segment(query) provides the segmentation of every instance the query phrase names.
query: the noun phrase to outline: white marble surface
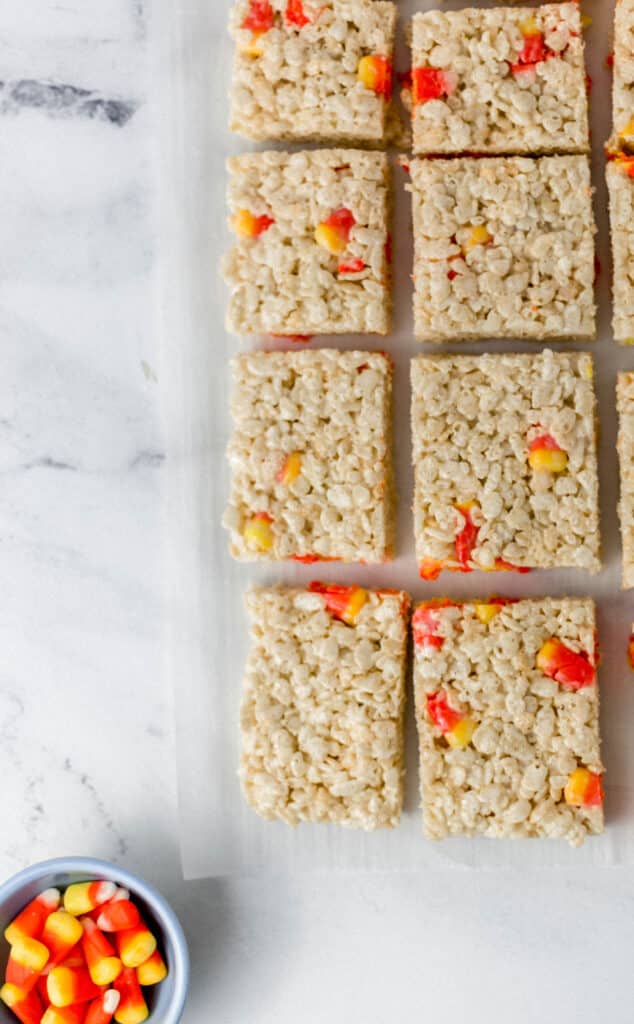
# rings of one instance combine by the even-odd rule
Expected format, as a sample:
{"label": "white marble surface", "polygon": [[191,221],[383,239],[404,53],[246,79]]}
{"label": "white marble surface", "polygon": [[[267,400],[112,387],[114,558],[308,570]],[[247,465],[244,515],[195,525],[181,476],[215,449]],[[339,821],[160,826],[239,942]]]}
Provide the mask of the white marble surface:
{"label": "white marble surface", "polygon": [[313,877],[265,883],[182,882],[179,868],[171,714],[161,658],[161,491],[163,458],[152,331],[153,211],[144,0],[7,0],[0,6],[0,82],[51,81],[89,91],[73,98],[48,88],[5,87],[0,90],[0,572],[3,596],[0,618],[0,878],[35,860],[64,853],[96,854],[124,862],[161,886],[179,911],[191,941],[194,971],[186,1024],[272,1024],[362,1021],[367,1024],[420,1019],[527,1024],[540,1020],[585,1024],[609,1017],[619,1024],[630,1020],[630,952],[634,936],[634,879],[628,869],[520,874],[454,871],[422,876]]}

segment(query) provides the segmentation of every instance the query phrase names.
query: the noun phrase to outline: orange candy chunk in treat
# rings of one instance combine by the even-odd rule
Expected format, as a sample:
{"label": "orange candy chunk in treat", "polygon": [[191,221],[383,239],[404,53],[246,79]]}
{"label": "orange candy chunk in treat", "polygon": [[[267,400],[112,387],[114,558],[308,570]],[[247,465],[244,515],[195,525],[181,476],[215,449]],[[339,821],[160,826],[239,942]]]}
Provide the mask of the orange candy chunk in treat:
{"label": "orange candy chunk in treat", "polygon": [[115,989],[110,989],[90,1003],[84,1024],[110,1024],[115,1012],[119,1006],[120,1000],[120,995]]}
{"label": "orange candy chunk in treat", "polygon": [[79,921],[65,910],[59,910],[49,915],[45,924],[42,936],[42,940],[50,952],[50,964],[54,966],[66,958],[72,949],[81,939],[83,930]]}
{"label": "orange candy chunk in treat", "polygon": [[64,1007],[86,1002],[95,998],[100,994],[100,990],[93,982],[87,969],[58,966],[51,971],[47,980],[47,991],[49,999],[52,1005],[58,1007]]}
{"label": "orange candy chunk in treat", "polygon": [[114,984],[115,990],[120,994],[120,1001],[114,1015],[117,1024],[140,1024],[147,1019],[149,1013],[148,1008],[141,990],[135,970],[127,967]]}
{"label": "orange candy chunk in treat", "polygon": [[568,462],[568,456],[565,450],[561,448],[551,434],[544,434],[535,438],[530,442],[528,459],[530,467],[536,471],[546,471],[552,473],[561,473],[566,470]]}
{"label": "orange candy chunk in treat", "polygon": [[602,805],[604,798],[602,783],[602,775],[592,772],[585,768],[577,768],[570,775],[564,791],[564,796],[567,804],[579,807],[593,807]]}
{"label": "orange candy chunk in treat", "polygon": [[566,689],[575,691],[595,683],[596,679],[596,670],[585,653],[578,653],[572,650],[556,638],[550,638],[541,648],[537,655],[536,663],[538,668],[547,676],[558,682]]}
{"label": "orange candy chunk in treat", "polygon": [[315,230],[315,241],[323,248],[336,255],[341,254],[345,251],[349,243],[351,230],[356,225],[356,219],[349,209],[343,207],[334,211],[326,220],[319,224]]}
{"label": "orange candy chunk in treat", "polygon": [[447,697],[443,692],[439,692],[427,695],[427,711],[431,720],[441,731],[450,746],[456,749],[464,749],[471,741],[476,725],[472,718],[454,709],[449,705]]}
{"label": "orange candy chunk in treat", "polygon": [[22,1024],[40,1024],[45,1009],[37,991],[33,990],[27,993],[11,983],[6,983],[0,989],[0,1000],[9,1008]]}
{"label": "orange candy chunk in treat", "polygon": [[412,619],[413,637],[415,646],[439,649],[444,645],[444,637],[439,635],[440,619],[439,612],[444,608],[457,606],[450,599],[435,599],[419,605],[416,609]]}
{"label": "orange candy chunk in treat", "polygon": [[269,31],[274,25],[274,12],[269,0],[250,0],[250,7],[249,12],[241,24],[242,29],[249,30],[259,35]]}
{"label": "orange candy chunk in treat", "polygon": [[231,223],[236,233],[241,237],[254,239],[259,237],[264,233],[275,223],[274,219],[265,214],[257,216],[247,209],[240,209],[233,218]]}
{"label": "orange candy chunk in treat", "polygon": [[392,94],[393,68],[391,61],[387,58],[379,55],[369,55],[361,58],[359,62],[357,73],[358,80],[368,89],[389,100]]}
{"label": "orange candy chunk in treat", "polygon": [[81,921],[84,931],[81,942],[89,973],[93,983],[100,986],[108,985],[117,978],[122,969],[122,963],[116,955],[115,950],[106,937],[91,918],[85,916]]}
{"label": "orange candy chunk in treat", "polygon": [[92,882],[78,883],[68,887],[64,894],[63,904],[66,911],[74,916],[79,916],[87,914],[94,910],[99,906],[109,901],[115,894],[117,888],[115,882],[103,881],[96,881]]}
{"label": "orange candy chunk in treat", "polygon": [[472,519],[472,510],[477,507],[475,502],[471,501],[456,506],[464,520],[464,525],[456,537],[455,543],[456,547],[456,556],[462,567],[462,571],[469,572],[471,571],[469,564],[474,549],[477,545],[479,531],[479,527],[475,525]]}
{"label": "orange candy chunk in treat", "polygon": [[634,672],[634,633],[630,635],[628,646],[628,659],[630,667]]}
{"label": "orange candy chunk in treat", "polygon": [[419,574],[421,578],[428,581],[432,581],[437,579],[445,566],[445,564],[442,560],[428,559],[423,559],[419,565]]}
{"label": "orange candy chunk in treat", "polygon": [[365,589],[357,586],[328,585],[317,582],[311,582],[308,588],[310,592],[321,594],[324,598],[327,609],[333,617],[339,619],[348,625],[353,625],[368,598],[368,594]]}
{"label": "orange candy chunk in treat", "polygon": [[155,952],[157,944],[156,940],[145,924],[142,922],[133,928],[116,933],[118,954],[125,968],[135,968],[141,965]]}
{"label": "orange candy chunk in treat", "polygon": [[25,994],[34,988],[49,959],[49,950],[42,942],[30,937],[19,938],[12,947],[7,965],[5,979],[9,983],[20,989]]}
{"label": "orange candy chunk in treat", "polygon": [[428,67],[420,67],[412,69],[412,101],[414,105],[419,105],[434,99],[439,99],[452,95],[458,87],[458,76],[454,72]]}
{"label": "orange candy chunk in treat", "polygon": [[284,485],[288,486],[298,478],[301,472],[302,464],[302,458],[300,452],[291,452],[285,459],[282,467],[276,476],[276,481]]}
{"label": "orange candy chunk in treat", "polygon": [[286,24],[300,28],[304,27],[312,22],[306,11],[304,7],[303,0],[288,0],[284,15]]}
{"label": "orange candy chunk in treat", "polygon": [[143,986],[151,986],[160,983],[167,975],[167,967],[161,954],[157,949],[147,960],[136,969],[138,982]]}
{"label": "orange candy chunk in treat", "polygon": [[361,258],[357,258],[347,261],[340,261],[338,268],[338,273],[341,275],[358,273],[365,269],[366,264]]}
{"label": "orange candy chunk in treat", "polygon": [[7,927],[4,932],[4,936],[8,943],[12,945],[21,937],[40,938],[43,931],[46,918],[59,907],[61,898],[60,890],[53,888],[49,888],[39,895],[26,906]]}
{"label": "orange candy chunk in treat", "polygon": [[274,539],[273,532],[271,526],[273,520],[267,513],[263,512],[256,514],[249,519],[243,530],[243,536],[247,543],[252,547],[262,552],[267,552],[273,547]]}

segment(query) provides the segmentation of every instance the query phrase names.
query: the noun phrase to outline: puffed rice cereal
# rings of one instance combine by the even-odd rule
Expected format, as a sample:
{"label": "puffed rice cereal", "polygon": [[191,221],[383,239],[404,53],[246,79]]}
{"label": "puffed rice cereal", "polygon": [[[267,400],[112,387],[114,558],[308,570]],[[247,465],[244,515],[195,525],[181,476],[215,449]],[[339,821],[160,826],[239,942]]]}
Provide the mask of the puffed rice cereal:
{"label": "puffed rice cereal", "polygon": [[402,808],[403,727],[409,598],[405,593],[316,584],[306,589],[252,589],[245,599],[252,623],[252,647],[247,664],[241,715],[242,752],[240,777],[247,803],[263,818],[295,825],[301,822],[329,822],[366,830],[397,826]]}
{"label": "puffed rice cereal", "polygon": [[225,261],[225,275],[231,291],[227,327],[236,334],[302,335],[360,333],[388,334],[391,323],[391,286],[389,224],[391,199],[388,157],[383,153],[336,149],[293,153],[271,152],[247,154],[229,159],[231,224],[237,235],[237,242]]}
{"label": "puffed rice cereal", "polygon": [[603,799],[599,728],[599,697],[596,675],[597,658],[594,603],[589,599],[548,599],[510,602],[495,598],[463,605],[448,601],[428,602],[415,609],[413,620],[415,651],[414,687],[420,746],[420,781],[425,835],[434,840],[456,835],[502,838],[539,837],[564,839],[578,847],[588,835],[603,831]]}
{"label": "puffed rice cereal", "polygon": [[621,526],[623,560],[622,571],[622,588],[634,588],[634,372],[622,372],[617,375],[617,404],[619,419],[619,430],[617,444],[620,468],[620,498],[618,507]]}
{"label": "puffed rice cereal", "polygon": [[591,355],[553,352],[546,350],[538,355],[502,355],[418,357],[412,361],[412,427],[415,480],[414,519],[417,557],[422,578],[435,579],[444,568],[456,572],[519,570],[574,567],[595,573],[601,569],[596,442],[596,406]]}
{"label": "puffed rice cereal", "polygon": [[582,156],[551,156],[539,158],[419,159],[411,163],[415,253],[414,276],[415,336],[422,341],[455,341],[500,338],[593,340],[596,335],[594,289],[595,266],[594,227],[589,162]]}
{"label": "puffed rice cereal", "polygon": [[634,0],[617,0],[615,11],[614,32],[613,81],[613,126],[614,134],[610,143],[612,149],[623,149],[634,154]]}
{"label": "puffed rice cereal", "polygon": [[606,175],[609,197],[613,272],[613,331],[615,340],[621,344],[634,344],[634,235],[632,229],[634,218],[634,158],[623,154],[608,162],[606,169]]}

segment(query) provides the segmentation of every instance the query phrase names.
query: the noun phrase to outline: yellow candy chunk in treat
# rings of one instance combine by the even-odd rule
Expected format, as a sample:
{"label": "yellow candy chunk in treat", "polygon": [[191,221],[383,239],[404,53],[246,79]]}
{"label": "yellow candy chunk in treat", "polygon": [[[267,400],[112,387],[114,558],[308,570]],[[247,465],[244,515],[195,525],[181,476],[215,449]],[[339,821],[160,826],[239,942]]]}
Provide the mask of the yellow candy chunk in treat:
{"label": "yellow candy chunk in treat", "polygon": [[535,17],[531,16],[520,23],[519,27],[523,35],[535,35],[540,31]]}
{"label": "yellow candy chunk in treat", "polygon": [[485,625],[490,623],[499,613],[501,611],[502,605],[500,604],[480,602],[476,602],[474,607],[475,614],[479,621]]}
{"label": "yellow candy chunk in treat", "polygon": [[272,521],[270,517],[267,513],[258,513],[251,518],[244,527],[243,534],[245,541],[251,546],[262,552],[267,552],[272,548],[274,541],[273,532],[271,526]]}
{"label": "yellow candy chunk in treat", "polygon": [[300,452],[292,452],[287,456],[281,469],[276,478],[279,483],[288,486],[297,479],[301,472],[302,464],[302,458]]}
{"label": "yellow candy chunk in treat", "polygon": [[449,746],[455,749],[464,749],[470,744],[477,724],[471,717],[465,716],[455,725],[451,731],[446,734],[446,739]]}
{"label": "yellow candy chunk in treat", "polygon": [[555,451],[544,449],[536,449],[529,454],[529,463],[532,469],[547,471],[553,473],[559,473],[564,472],[567,467],[568,457],[566,451]]}
{"label": "yellow candy chunk in treat", "polygon": [[315,230],[315,241],[323,248],[334,254],[341,254],[347,249],[347,241],[338,230],[336,227],[324,223],[317,226]]}
{"label": "yellow candy chunk in treat", "polygon": [[469,251],[477,246],[484,245],[491,241],[492,237],[484,225],[476,225],[473,228],[470,236],[465,243],[463,247],[465,251]]}
{"label": "yellow candy chunk in treat", "polygon": [[578,807],[587,806],[600,806],[603,802],[603,792],[600,774],[594,773],[585,768],[577,768],[570,775],[564,791],[564,797],[567,804]]}

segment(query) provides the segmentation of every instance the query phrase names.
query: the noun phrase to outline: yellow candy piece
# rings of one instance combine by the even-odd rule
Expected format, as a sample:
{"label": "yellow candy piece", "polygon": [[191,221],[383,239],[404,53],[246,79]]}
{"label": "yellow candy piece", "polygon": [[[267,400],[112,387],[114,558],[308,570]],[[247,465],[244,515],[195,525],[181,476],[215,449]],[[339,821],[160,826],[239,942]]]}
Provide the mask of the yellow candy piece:
{"label": "yellow candy piece", "polygon": [[274,538],[270,520],[266,514],[257,514],[250,519],[245,526],[243,532],[243,536],[248,545],[262,552],[268,552],[272,547],[274,542]]}
{"label": "yellow candy piece", "polygon": [[302,466],[302,458],[300,452],[293,452],[287,456],[281,472],[278,477],[279,482],[288,487],[300,475]]}
{"label": "yellow candy piece", "polygon": [[336,226],[322,223],[315,230],[315,241],[323,248],[333,254],[340,254],[344,252],[348,246],[348,242],[342,233]]}
{"label": "yellow candy piece", "polygon": [[377,78],[376,71],[376,64],[375,59],[371,56],[363,56],[359,62],[357,73],[358,80],[367,88],[371,90],[375,88]]}
{"label": "yellow candy piece", "polygon": [[484,225],[477,225],[473,227],[470,237],[465,243],[463,247],[465,251],[468,251],[479,245],[484,245],[491,241],[492,237]]}
{"label": "yellow candy piece", "polygon": [[592,25],[593,21],[592,17],[582,12],[580,20],[582,31],[588,28]]}
{"label": "yellow candy piece", "polygon": [[570,775],[564,791],[564,796],[566,803],[572,806],[585,806],[589,804],[588,796],[591,786],[596,787],[596,783],[597,777],[586,768],[577,768]]}
{"label": "yellow candy piece", "polygon": [[568,456],[566,452],[562,450],[554,450],[539,448],[529,452],[529,464],[533,470],[540,471],[546,471],[552,473],[560,473],[566,470],[568,462]]}
{"label": "yellow candy piece", "polygon": [[538,34],[539,28],[535,17],[531,16],[521,22],[519,26],[522,33],[525,36]]}
{"label": "yellow candy piece", "polygon": [[246,209],[240,209],[235,215],[232,220],[232,226],[236,233],[243,237],[255,237],[257,233],[256,220],[255,215]]}
{"label": "yellow candy piece", "polygon": [[464,749],[470,744],[477,724],[471,717],[465,716],[451,731],[446,734],[446,739],[450,747],[457,749]]}
{"label": "yellow candy piece", "polygon": [[349,625],[353,626],[359,613],[367,601],[368,597],[367,591],[363,588],[357,586],[352,593],[344,611],[341,617],[344,622]]}
{"label": "yellow candy piece", "polygon": [[626,338],[623,343],[626,345],[634,345],[634,338]]}
{"label": "yellow candy piece", "polygon": [[594,366],[592,360],[588,359],[587,361],[583,360],[581,362],[581,367],[583,375],[589,380],[592,381],[594,377]]}
{"label": "yellow candy piece", "polygon": [[501,611],[502,605],[493,603],[480,602],[476,602],[474,606],[475,614],[479,621],[486,625],[490,623]]}

